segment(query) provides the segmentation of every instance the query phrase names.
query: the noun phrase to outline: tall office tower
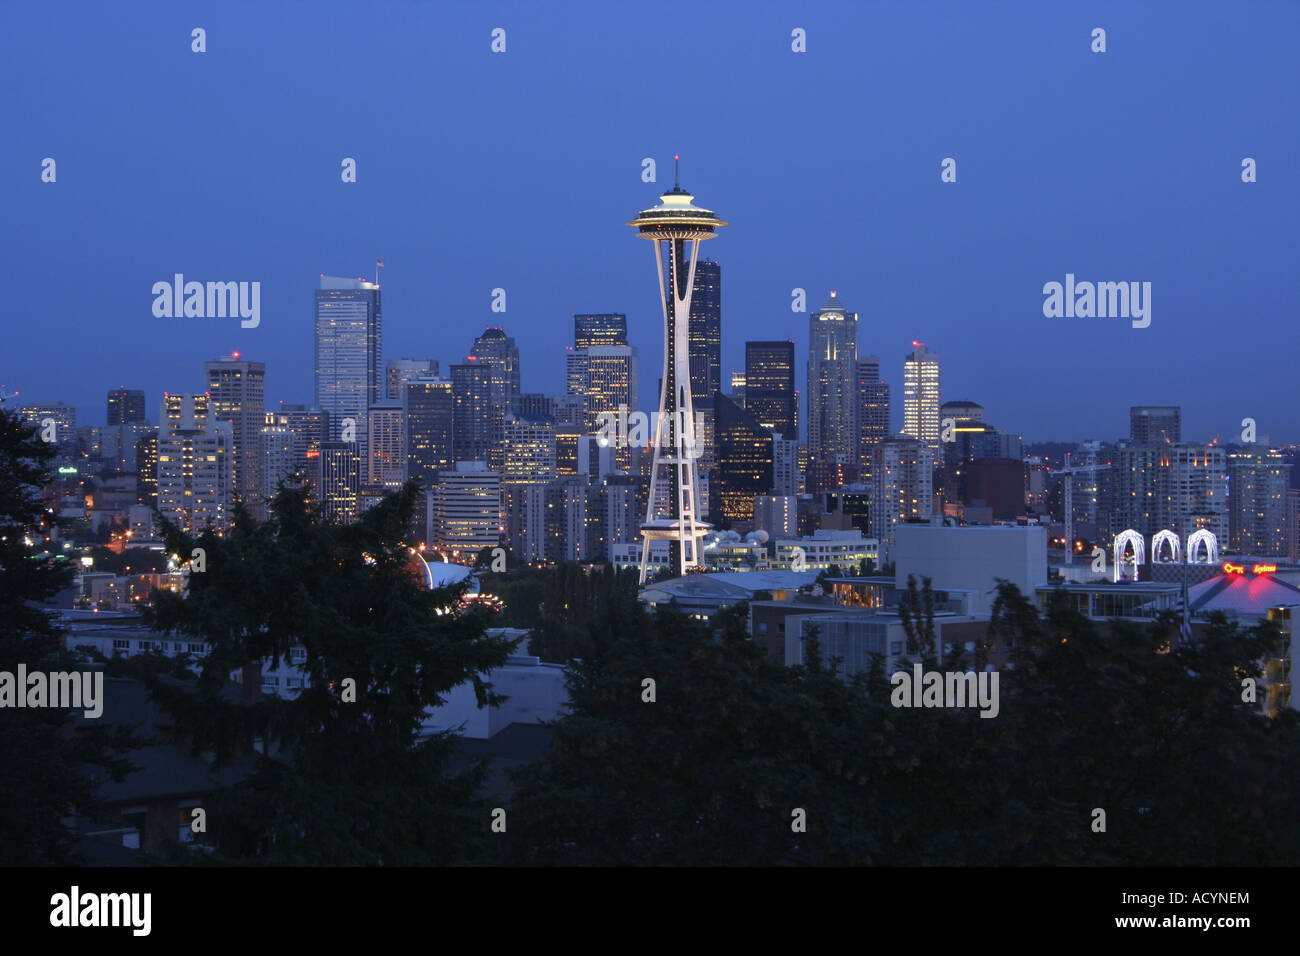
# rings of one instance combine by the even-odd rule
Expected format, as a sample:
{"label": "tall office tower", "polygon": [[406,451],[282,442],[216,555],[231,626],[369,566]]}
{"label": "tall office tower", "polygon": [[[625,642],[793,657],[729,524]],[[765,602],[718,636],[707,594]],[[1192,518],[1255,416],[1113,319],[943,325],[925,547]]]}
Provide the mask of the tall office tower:
{"label": "tall office tower", "polygon": [[157,456],[157,508],[164,516],[187,532],[197,533],[210,526],[222,533],[229,527],[234,486],[233,427],[229,421],[217,420],[208,395],[165,395],[161,406]]}
{"label": "tall office tower", "polygon": [[[716,260],[707,258],[697,261],[689,314],[688,345],[690,378],[692,398],[695,402],[706,400],[722,388],[721,367],[721,306],[720,267]],[[684,249],[679,260],[683,272],[690,270]]]}
{"label": "tall office tower", "polygon": [[874,449],[871,522],[872,532],[880,541],[881,564],[890,561],[895,526],[912,518],[929,518],[933,505],[933,457],[928,445],[918,440],[909,438],[896,438],[878,444]]}
{"label": "tall office tower", "polygon": [[363,444],[367,407],[380,401],[384,388],[382,359],[382,317],[380,287],[363,279],[350,279],[322,275],[315,296],[315,405],[328,413],[329,440],[338,441],[345,434],[350,419],[358,442]]}
{"label": "tall office tower", "polygon": [[810,316],[810,344],[807,381],[809,466],[807,472],[809,490],[815,492],[834,486],[832,474],[840,471],[834,466],[857,465],[858,454],[856,374],[857,354],[857,313],[847,311],[841,304],[836,292],[832,290],[828,303]]}
{"label": "tall office tower", "polygon": [[748,341],[745,345],[746,366],[744,378],[745,397],[742,407],[763,426],[789,440],[798,440],[798,410],[795,398],[795,348],[792,340],[782,341]]}
{"label": "tall office tower", "polygon": [[940,420],[951,417],[955,423],[968,425],[984,423],[984,406],[969,400],[953,400],[942,403],[940,407]]}
{"label": "tall office tower", "polygon": [[584,412],[585,416],[585,392],[587,376],[587,349],[577,349],[571,346],[565,346],[565,368],[566,394],[583,399]]}
{"label": "tall office tower", "polygon": [[502,537],[501,478],[482,461],[457,461],[454,469],[441,472],[437,525],[440,545],[450,556],[472,561],[482,548],[499,546]]}
{"label": "tall office tower", "polygon": [[[673,574],[683,574],[700,564],[700,541],[710,528],[700,517],[700,495],[696,459],[699,450],[696,441],[690,341],[693,290],[697,272],[700,242],[714,237],[718,228],[725,225],[713,212],[693,205],[693,196],[676,184],[662,195],[659,206],[641,212],[629,225],[637,228],[640,236],[653,242],[665,325],[664,367],[658,402],[646,520],[642,528],[643,546],[639,579],[643,584],[648,577],[650,552],[655,539],[676,542],[670,565]],[[668,507],[656,510],[659,483],[666,477]],[[711,322],[707,310],[701,313],[701,328]],[[711,294],[720,303],[715,289]]]}
{"label": "tall office tower", "polygon": [[801,493],[802,477],[798,467],[798,442],[791,440],[787,440],[778,434],[773,435],[773,482],[771,493],[780,496],[796,496]]}
{"label": "tall office tower", "polygon": [[136,449],[137,471],[137,499],[139,503],[152,507],[157,505],[158,476],[157,467],[158,457],[158,430],[153,430],[137,442]]}
{"label": "tall office tower", "polygon": [[432,359],[422,359],[403,358],[387,360],[385,364],[385,386],[384,399],[391,401],[402,401],[405,383],[416,377],[437,377],[439,373],[439,361]]}
{"label": "tall office tower", "polygon": [[574,349],[579,350],[600,346],[628,346],[626,314],[610,313],[608,314],[574,314]]}
{"label": "tall office tower", "polygon": [[905,358],[904,369],[904,399],[902,435],[919,439],[927,444],[936,458],[939,454],[940,422],[939,416],[941,380],[939,359],[931,353],[924,343],[913,341],[914,351]]}
{"label": "tall office tower", "polygon": [[739,407],[720,392],[715,392],[717,463],[709,473],[710,493],[710,518],[714,524],[727,527],[735,523],[751,525],[754,519],[754,503],[757,496],[770,494],[774,484],[773,433],[746,410]]}
{"label": "tall office tower", "polygon": [[1252,444],[1228,455],[1230,516],[1229,531],[1230,547],[1244,554],[1287,559],[1289,554],[1287,527],[1287,509],[1291,464],[1280,452],[1260,444]]}
{"label": "tall office tower", "polygon": [[868,483],[872,478],[872,464],[875,446],[890,438],[890,399],[889,386],[880,380],[878,356],[872,355],[861,358],[857,363],[857,389],[858,411],[857,420],[859,479]]}
{"label": "tall office tower", "polygon": [[[731,392],[730,397],[734,403],[743,408],[746,403],[746,377],[744,372],[733,371],[731,374]],[[796,393],[796,420],[798,407],[797,400],[797,390]]]}
{"label": "tall office tower", "polygon": [[490,365],[476,363],[454,364],[450,367],[454,407],[453,430],[453,456],[456,461],[482,461],[495,470],[501,466],[501,446],[504,434],[504,407],[496,403],[499,396],[499,378]]}
{"label": "tall office tower", "polygon": [[328,439],[329,429],[329,417],[327,412],[315,406],[280,402],[278,410],[274,412],[277,426],[282,424],[293,432],[295,444],[294,470],[302,472],[309,485],[316,479],[319,469],[320,447],[322,442]]}
{"label": "tall office tower", "polygon": [[529,417],[510,415],[505,422],[504,466],[501,475],[502,485],[514,485],[548,481],[556,476],[556,428],[554,420],[548,416]]}
{"label": "tall office tower", "polygon": [[585,350],[585,380],[582,393],[584,399],[585,423],[588,430],[593,432],[599,429],[604,415],[617,415],[621,406],[632,410],[637,405],[637,351],[634,346],[593,346]]}
{"label": "tall office tower", "polygon": [[44,431],[52,423],[54,427],[53,438],[55,443],[62,444],[72,441],[77,428],[75,407],[61,402],[55,403],[22,405],[19,414],[24,423]]}
{"label": "tall office tower", "polygon": [[1193,531],[1204,529],[1214,534],[1221,549],[1228,540],[1228,477],[1226,452],[1221,446],[1189,443],[1172,443],[1156,447],[1159,454],[1157,500],[1159,504],[1158,528],[1172,530],[1184,543]]}
{"label": "tall office tower", "polygon": [[1130,437],[1133,442],[1145,444],[1181,443],[1181,410],[1179,406],[1133,406],[1130,410]]}
{"label": "tall office tower", "polygon": [[424,488],[436,487],[441,472],[453,469],[456,460],[454,436],[455,400],[452,380],[430,376],[413,379],[405,384],[407,466],[408,476],[420,480]]}
{"label": "tall office tower", "polygon": [[289,483],[297,465],[296,437],[293,430],[287,424],[283,424],[283,415],[269,411],[260,434],[262,497],[268,501],[276,496],[279,482]]}
{"label": "tall office tower", "polygon": [[406,431],[406,410],[401,400],[392,400],[373,405],[368,409],[366,465],[362,472],[366,484],[394,491],[400,488],[405,483],[407,475]]}
{"label": "tall office tower", "polygon": [[262,493],[260,432],[264,424],[265,412],[264,393],[265,363],[242,360],[238,351],[217,360],[204,363],[212,412],[216,419],[230,422],[233,429],[235,492],[254,519],[263,520],[266,514]]}
{"label": "tall office tower", "polygon": [[130,423],[147,421],[144,391],[120,388],[107,393],[107,426],[115,426]]}
{"label": "tall office tower", "polygon": [[324,519],[342,524],[350,524],[357,520],[359,513],[359,504],[361,465],[356,442],[331,441],[320,444],[319,473],[315,486],[320,489],[321,514]]}
{"label": "tall office tower", "polygon": [[494,369],[492,377],[494,399],[503,413],[510,408],[521,391],[520,382],[520,356],[515,340],[506,335],[501,328],[489,327],[475,340],[466,360]]}

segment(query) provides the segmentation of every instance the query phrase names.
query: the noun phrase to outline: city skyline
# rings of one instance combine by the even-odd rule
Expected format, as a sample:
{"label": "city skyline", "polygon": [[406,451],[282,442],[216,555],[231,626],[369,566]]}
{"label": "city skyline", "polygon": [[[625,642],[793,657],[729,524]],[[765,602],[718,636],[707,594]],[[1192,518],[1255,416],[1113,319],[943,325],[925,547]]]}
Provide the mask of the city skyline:
{"label": "city skyline", "polygon": [[[435,355],[447,367],[471,346],[453,337],[499,324],[536,363],[524,369],[525,391],[562,392],[564,367],[541,358],[578,311],[619,310],[647,369],[660,365],[655,302],[636,253],[617,240],[618,223],[663,191],[678,150],[688,182],[733,220],[723,248],[722,381],[744,366],[744,340],[801,339],[807,314],[790,312],[791,289],[805,289],[810,310],[834,288],[861,314],[860,353],[882,356],[881,379],[899,388],[905,343],[925,340],[944,358],[948,394],[980,400],[993,420],[1033,441],[1121,437],[1130,404],[1181,404],[1190,436],[1228,438],[1248,416],[1276,443],[1300,439],[1296,426],[1280,419],[1289,371],[1283,352],[1258,345],[1287,335],[1297,187],[1282,171],[1297,145],[1294,85],[1280,81],[1298,29],[1294,12],[1266,6],[1242,22],[1223,23],[1202,3],[1177,22],[1103,3],[1085,20],[1050,18],[1031,6],[994,24],[954,4],[927,18],[895,9],[878,18],[848,7],[835,16],[760,13],[737,22],[718,11],[700,11],[697,29],[730,63],[710,89],[718,109],[660,117],[652,82],[619,67],[654,41],[612,14],[608,42],[584,45],[539,11],[513,10],[508,53],[491,54],[487,25],[470,13],[413,9],[410,39],[358,25],[355,41],[363,52],[387,44],[375,75],[342,77],[312,56],[332,28],[231,10],[210,19],[208,52],[190,52],[188,30],[163,8],[128,23],[88,10],[85,37],[70,38],[32,12],[16,11],[16,29],[31,39],[4,65],[18,113],[12,145],[0,162],[11,192],[5,258],[24,279],[2,308],[15,351],[36,356],[57,342],[66,354],[58,380],[30,365],[2,377],[25,401],[69,401],[98,423],[104,390],[124,384],[150,395],[197,389],[196,363],[236,351],[267,365],[267,401],[310,402],[311,370],[301,356],[311,333],[306,290],[317,274],[367,273],[376,257],[385,259],[385,355]],[[179,272],[200,281],[261,282],[261,322],[253,329],[229,319],[155,318],[150,309],[152,283]],[[1122,320],[1045,318],[1042,287],[1065,278],[1152,282],[1152,325],[1139,329]],[[463,137],[447,148],[431,123],[390,128],[336,101],[420,112],[411,100],[433,85],[462,91],[447,107]],[[271,168],[237,136],[216,138],[197,151],[189,138],[160,134],[154,116],[195,113],[266,138],[277,159]],[[571,208],[541,257],[529,231],[498,227],[544,215],[556,184],[581,184],[581,202]],[[112,82],[87,90],[90,74],[140,81],[161,55],[170,80],[123,114]],[[588,106],[543,127],[532,118],[585,82],[588,69],[609,77],[607,90]],[[205,77],[218,57],[254,64],[214,96]],[[31,85],[47,49],[72,59],[39,96]],[[830,127],[846,139],[832,159],[797,142]],[[538,79],[537,67],[568,50],[584,63]],[[256,60],[301,66],[288,90]],[[1037,91],[1021,81],[1030,70],[1061,76],[1056,87]],[[571,148],[592,122],[607,128],[598,148]],[[1093,18],[1110,32],[1107,53],[1089,50]],[[1242,394],[1194,388],[1196,368]],[[865,92],[848,114],[826,88]],[[751,131],[741,140],[711,118],[722,112]],[[791,27],[808,30],[808,53],[790,51]],[[850,53],[866,42],[874,54],[861,76]],[[640,406],[653,408],[653,376],[642,376]],[[1258,161],[1258,182],[1241,182],[1242,158]],[[56,182],[40,182],[42,158],[58,161]],[[357,182],[340,182],[340,161],[356,160]],[[941,160],[956,158],[956,182],[941,182]],[[1214,22],[1215,56],[1204,56],[1206,22]],[[434,63],[422,51],[433,35],[445,49]],[[507,290],[506,312],[490,311],[495,288]],[[657,161],[655,182],[641,180],[645,157]],[[277,87],[274,103],[258,105],[259,90]],[[575,244],[589,269],[569,269]],[[1012,92],[1024,105],[1011,112],[999,106]],[[427,225],[454,218],[454,235]],[[1045,129],[1024,117],[1051,116]]]}

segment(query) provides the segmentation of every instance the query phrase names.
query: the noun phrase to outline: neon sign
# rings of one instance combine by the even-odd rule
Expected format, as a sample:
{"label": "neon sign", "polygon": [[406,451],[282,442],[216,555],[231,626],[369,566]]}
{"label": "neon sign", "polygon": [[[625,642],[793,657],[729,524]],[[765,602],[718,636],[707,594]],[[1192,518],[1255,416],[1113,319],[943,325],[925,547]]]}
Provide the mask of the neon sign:
{"label": "neon sign", "polygon": [[[1257,563],[1252,566],[1251,571],[1252,574],[1270,574],[1277,572],[1277,565],[1273,564],[1267,564]],[[1246,571],[1245,565],[1229,563],[1223,563],[1222,569],[1224,574],[1244,574]]]}
{"label": "neon sign", "polygon": [[74,466],[60,466],[57,470],[59,474],[69,475],[78,473],[78,469]]}

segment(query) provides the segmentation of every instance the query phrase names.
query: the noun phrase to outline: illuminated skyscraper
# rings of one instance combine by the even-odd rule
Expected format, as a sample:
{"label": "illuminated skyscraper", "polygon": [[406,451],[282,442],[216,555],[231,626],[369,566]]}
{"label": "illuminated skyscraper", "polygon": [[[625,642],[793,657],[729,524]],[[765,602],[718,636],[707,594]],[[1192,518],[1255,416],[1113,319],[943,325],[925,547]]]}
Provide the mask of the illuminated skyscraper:
{"label": "illuminated skyscraper", "polygon": [[[637,227],[641,237],[653,241],[665,324],[665,357],[654,437],[647,516],[642,528],[643,543],[640,579],[643,583],[648,576],[650,551],[654,540],[676,541],[671,569],[680,575],[700,563],[700,543],[710,526],[700,519],[699,485],[695,462],[699,453],[695,433],[689,341],[692,298],[700,242],[714,237],[717,229],[725,224],[713,212],[694,206],[691,194],[676,184],[662,195],[659,206],[641,212],[629,225]],[[656,505],[661,468],[667,468],[668,508],[657,512]]]}
{"label": "illuminated skyscraper", "polygon": [[320,449],[318,486],[324,520],[347,524],[356,522],[359,512],[359,504],[361,465],[357,442],[323,442]]}
{"label": "illuminated skyscraper", "polygon": [[932,456],[937,460],[940,449],[940,366],[938,358],[931,354],[924,343],[913,341],[914,351],[905,358],[903,396],[904,402],[902,435],[918,439],[930,448]]}
{"label": "illuminated skyscraper", "polygon": [[[715,391],[721,390],[721,328],[720,267],[716,260],[706,258],[697,263],[691,298],[689,329],[689,362],[693,403],[700,403],[711,399]],[[689,268],[683,259],[683,271]]]}
{"label": "illuminated skyscraper", "polygon": [[743,408],[763,426],[789,440],[798,441],[798,410],[795,396],[794,341],[781,341],[747,341],[745,347],[746,363]]}
{"label": "illuminated skyscraper", "polygon": [[628,346],[626,315],[617,313],[607,314],[574,314],[574,349],[581,350],[596,346]]}
{"label": "illuminated skyscraper", "polygon": [[264,391],[265,363],[242,360],[239,352],[234,352],[218,360],[205,363],[212,415],[218,420],[231,422],[234,445],[234,491],[254,519],[263,520],[266,515],[261,474],[262,460],[261,430],[265,423]]}
{"label": "illuminated skyscraper", "polygon": [[504,427],[505,407],[498,403],[501,393],[499,376],[491,365],[474,363],[454,364],[450,367],[454,410],[453,427],[454,457],[455,461],[482,461],[494,468],[500,468]]}
{"label": "illuminated skyscraper", "polygon": [[1287,505],[1291,465],[1280,452],[1261,444],[1251,444],[1229,455],[1230,547],[1245,554],[1286,559],[1290,550],[1287,538]]}
{"label": "illuminated skyscraper", "polygon": [[107,426],[114,426],[137,422],[143,422],[147,420],[145,409],[145,396],[143,391],[120,388],[109,392],[107,398]]}
{"label": "illuminated skyscraper", "polygon": [[407,474],[406,443],[405,436],[406,412],[401,401],[386,401],[369,407],[368,412],[366,463],[362,471],[364,483],[393,491],[398,489],[404,484]]}
{"label": "illuminated skyscraper", "polygon": [[933,511],[933,482],[934,460],[928,445],[914,439],[896,438],[877,444],[874,449],[871,520],[872,533],[879,539],[882,564],[890,560],[895,526],[912,518],[928,518]]}
{"label": "illuminated skyscraper", "polygon": [[230,422],[218,420],[213,412],[208,395],[165,395],[160,410],[160,423],[157,450],[157,507],[164,516],[187,532],[197,533],[209,526],[223,532],[229,527],[234,486],[233,448],[233,428]]}
{"label": "illuminated skyscraper", "polygon": [[753,524],[755,497],[770,494],[774,486],[773,433],[750,414],[719,392],[715,394],[716,420],[716,464],[709,474],[710,516],[713,523],[728,526],[734,523]]}
{"label": "illuminated skyscraper", "polygon": [[832,291],[826,305],[810,315],[810,345],[807,382],[808,398],[808,445],[809,451],[808,490],[814,492],[837,486],[837,477],[847,465],[856,470],[858,454],[856,373],[858,315],[843,308],[836,292]]}
{"label": "illuminated skyscraper", "polygon": [[858,439],[859,479],[864,482],[871,481],[875,446],[890,438],[890,397],[888,384],[880,381],[878,357],[873,355],[858,360],[857,367],[858,408]]}
{"label": "illuminated skyscraper", "polygon": [[384,390],[382,355],[382,324],[380,286],[362,279],[349,279],[322,275],[315,296],[315,405],[328,413],[329,439],[337,441],[343,436],[349,419],[355,430],[356,439],[363,447],[367,407],[380,401]]}

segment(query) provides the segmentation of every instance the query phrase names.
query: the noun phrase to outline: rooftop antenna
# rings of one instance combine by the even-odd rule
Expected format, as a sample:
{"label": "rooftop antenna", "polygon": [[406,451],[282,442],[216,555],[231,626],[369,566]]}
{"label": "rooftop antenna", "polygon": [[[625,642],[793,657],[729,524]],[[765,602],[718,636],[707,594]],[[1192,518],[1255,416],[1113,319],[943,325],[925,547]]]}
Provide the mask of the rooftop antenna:
{"label": "rooftop antenna", "polygon": [[680,189],[679,178],[679,163],[680,155],[675,154],[674,158],[675,164],[675,176],[674,189]]}

